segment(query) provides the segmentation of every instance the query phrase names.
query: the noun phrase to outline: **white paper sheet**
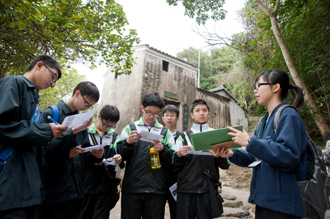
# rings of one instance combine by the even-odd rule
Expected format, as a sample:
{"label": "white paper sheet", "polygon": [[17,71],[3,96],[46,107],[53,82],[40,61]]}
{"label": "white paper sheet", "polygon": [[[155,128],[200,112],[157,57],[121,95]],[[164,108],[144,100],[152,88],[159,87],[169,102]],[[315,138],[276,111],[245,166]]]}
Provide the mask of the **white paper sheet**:
{"label": "white paper sheet", "polygon": [[82,148],[85,149],[84,153],[90,151],[94,150],[95,148],[97,150],[106,146],[107,145],[97,145],[93,146]]}
{"label": "white paper sheet", "polygon": [[172,185],[169,189],[175,201],[177,201],[177,183],[176,183]]}
{"label": "white paper sheet", "polygon": [[71,128],[81,126],[85,124],[92,116],[93,118],[94,113],[96,112],[97,108],[93,110],[86,113],[76,114],[77,115],[68,116],[64,119],[61,125],[66,127]]}
{"label": "white paper sheet", "polygon": [[154,143],[153,140],[159,140],[164,137],[162,136],[164,135],[160,135],[155,133],[148,132],[143,130],[138,133],[139,134],[143,137],[140,140],[149,142]]}

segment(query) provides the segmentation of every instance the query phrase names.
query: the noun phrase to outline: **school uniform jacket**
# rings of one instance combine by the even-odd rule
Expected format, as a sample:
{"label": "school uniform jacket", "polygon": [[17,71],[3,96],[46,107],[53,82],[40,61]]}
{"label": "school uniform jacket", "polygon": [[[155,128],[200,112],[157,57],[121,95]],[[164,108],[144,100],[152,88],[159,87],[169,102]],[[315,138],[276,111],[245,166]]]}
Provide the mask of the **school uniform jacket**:
{"label": "school uniform jacket", "polygon": [[[126,161],[126,167],[122,190],[123,193],[143,193],[166,194],[165,187],[165,174],[163,168],[153,169],[151,167],[150,154],[149,156],[150,150],[153,146],[153,143],[147,142],[141,140],[132,144],[128,144],[126,140],[131,130],[130,125],[127,125],[120,134],[120,139],[117,143],[117,152],[122,155],[124,161]],[[157,120],[153,127],[149,128],[144,124],[142,116],[139,121],[134,122],[134,126],[138,132],[143,130],[149,132],[160,134],[163,129],[167,130],[165,136],[161,140],[164,146],[163,150],[159,152],[161,164],[166,163],[171,163],[175,151],[173,149],[168,140],[173,137],[172,136],[169,130],[165,127],[159,124]]]}
{"label": "school uniform jacket", "polygon": [[233,150],[234,154],[230,161],[241,166],[247,166],[258,159],[262,162],[253,169],[253,175],[251,183],[249,202],[257,205],[261,207],[288,214],[294,215],[298,217],[304,217],[304,211],[294,171],[297,171],[301,180],[305,180],[307,176],[307,156],[306,149],[307,145],[306,141],[305,128],[302,119],[295,109],[289,108],[285,108],[282,112],[277,128],[276,135],[273,129],[273,122],[276,111],[281,106],[288,103],[282,103],[277,106],[267,120],[268,114],[266,114],[257,130],[247,146],[246,151],[242,150]]}
{"label": "school uniform jacket", "polygon": [[[85,162],[84,173],[84,194],[99,194],[105,192],[109,192],[111,187],[110,186],[111,182],[109,177],[103,164],[101,165],[96,165],[92,162]],[[100,135],[96,130],[95,125],[93,123],[89,129],[89,135],[90,145],[94,145],[90,135],[94,136],[97,143],[101,145],[106,145],[104,148],[104,158],[108,158],[113,157],[116,153],[114,143],[118,140],[119,136],[113,129],[109,129],[104,135]],[[112,168],[111,164],[108,168]],[[86,153],[91,153],[90,151]]]}
{"label": "school uniform jacket", "polygon": [[[96,163],[103,161],[95,157],[90,153],[84,153],[72,158],[69,158],[69,153],[70,149],[81,144],[81,147],[85,147],[90,146],[87,130],[83,130],[75,135],[68,133],[64,133],[64,135],[57,139],[53,139],[48,147],[43,147],[43,161],[44,163],[42,173],[45,192],[45,200],[44,204],[57,204],[77,198],[83,198],[84,193],[83,182],[83,175],[84,161]],[[58,123],[61,124],[66,116],[78,114],[78,112],[72,112],[68,105],[62,100],[57,105],[59,112],[59,118]],[[42,122],[50,123],[51,121],[46,117],[53,116],[53,112],[51,108],[47,108],[42,114]]]}
{"label": "school uniform jacket", "polygon": [[[209,152],[205,152],[199,151],[196,152],[192,151],[188,155],[180,157],[176,153],[174,157],[174,170],[178,173],[178,177],[177,192],[186,193],[193,193],[198,194],[205,193],[209,193],[209,189],[208,184],[204,171],[208,170],[214,180],[213,185],[214,189],[217,190],[220,175],[219,174],[219,167],[223,169],[228,169],[229,167],[228,159],[219,157],[217,158],[213,157]],[[201,125],[193,124],[191,129],[193,133],[205,132],[206,131],[215,130],[209,127],[207,123]],[[192,145],[186,133],[185,134],[185,145]]]}
{"label": "school uniform jacket", "polygon": [[28,207],[42,203],[41,186],[40,174],[37,159],[38,146],[44,145],[48,145],[52,138],[52,134],[51,127],[47,124],[35,124],[31,119],[38,103],[38,89],[35,89],[35,84],[23,76],[9,76],[0,80],[0,91],[1,95],[0,102],[0,154],[10,145],[17,145],[18,147],[3,165],[3,169],[0,173],[0,211],[16,208]]}

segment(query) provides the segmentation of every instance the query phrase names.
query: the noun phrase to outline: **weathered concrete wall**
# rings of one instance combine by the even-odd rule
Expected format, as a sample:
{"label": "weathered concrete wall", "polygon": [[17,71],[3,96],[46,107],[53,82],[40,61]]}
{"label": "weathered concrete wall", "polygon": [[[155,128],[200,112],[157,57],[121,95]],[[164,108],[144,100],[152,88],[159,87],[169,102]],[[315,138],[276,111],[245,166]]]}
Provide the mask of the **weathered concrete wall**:
{"label": "weathered concrete wall", "polygon": [[[162,57],[157,57],[151,54],[146,53],[144,62],[143,77],[142,96],[149,93],[153,92],[157,92],[164,100],[164,101],[178,106],[181,114],[178,122],[176,128],[179,130],[183,130],[183,121],[184,117],[183,112],[183,107],[185,103],[190,106],[196,95],[196,72],[176,65],[171,59],[166,57],[169,63],[169,67],[168,72],[162,70]],[[173,98],[165,97],[165,91],[173,93],[177,95],[177,98]],[[191,120],[188,124],[188,128],[192,125]],[[186,115],[188,119],[190,115]]]}
{"label": "weathered concrete wall", "polygon": [[247,130],[248,128],[248,118],[247,111],[241,108],[233,98],[225,92],[225,91],[221,90],[216,92],[215,93],[221,96],[226,96],[224,97],[230,98],[230,106],[231,124],[232,126],[237,125],[243,125],[244,129]]}
{"label": "weathered concrete wall", "polygon": [[220,97],[207,91],[202,89],[198,89],[197,92],[196,99],[202,99],[206,101],[209,106],[210,110],[210,117],[208,121],[209,126],[215,129],[223,128],[227,126],[227,125],[231,125],[230,102],[230,100],[226,98]]}
{"label": "weathered concrete wall", "polygon": [[132,73],[129,75],[120,75],[115,79],[115,73],[109,73],[106,77],[104,82],[104,86],[101,100],[100,105],[100,109],[106,104],[114,105],[119,109],[120,113],[120,119],[115,129],[119,133],[121,133],[122,129],[128,124],[137,120],[139,117],[141,101],[142,77],[143,66],[144,58],[144,51],[134,52],[134,57],[137,57],[136,62],[137,63],[132,69]]}

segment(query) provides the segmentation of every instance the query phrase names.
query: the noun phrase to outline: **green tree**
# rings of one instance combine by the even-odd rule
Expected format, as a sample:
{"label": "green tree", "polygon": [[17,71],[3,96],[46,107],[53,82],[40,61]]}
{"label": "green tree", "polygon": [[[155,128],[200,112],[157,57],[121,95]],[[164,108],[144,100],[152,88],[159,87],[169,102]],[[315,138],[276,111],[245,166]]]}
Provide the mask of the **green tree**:
{"label": "green tree", "polygon": [[62,99],[66,101],[67,100],[72,96],[73,90],[76,86],[79,83],[85,80],[86,80],[85,76],[78,73],[77,70],[69,68],[64,68],[63,71],[62,77],[57,81],[55,87],[39,91],[40,101],[39,106],[43,112],[48,106],[57,105],[58,102]]}
{"label": "green tree", "polygon": [[138,43],[139,41],[135,30],[126,30],[125,27],[128,23],[124,12],[121,5],[112,0],[91,0],[87,1],[75,0],[0,0],[0,79],[8,75],[14,75],[21,74],[28,68],[26,67],[37,55],[44,54],[48,54],[56,58],[62,58],[73,62],[77,61],[88,62],[91,64],[91,69],[95,67],[97,63],[104,63],[112,68],[118,74],[129,74],[134,63],[133,53],[132,49],[133,43]]}
{"label": "green tree", "polygon": [[203,0],[166,0],[169,5],[173,5],[175,6],[179,3],[177,2],[182,2],[182,3],[185,8],[185,15],[189,16],[190,18],[194,18],[199,25],[201,24],[205,24],[207,20],[211,18],[212,19],[216,21],[224,19],[227,12],[227,11],[222,8],[225,2],[225,0],[216,0],[218,1],[210,0],[207,1]]}

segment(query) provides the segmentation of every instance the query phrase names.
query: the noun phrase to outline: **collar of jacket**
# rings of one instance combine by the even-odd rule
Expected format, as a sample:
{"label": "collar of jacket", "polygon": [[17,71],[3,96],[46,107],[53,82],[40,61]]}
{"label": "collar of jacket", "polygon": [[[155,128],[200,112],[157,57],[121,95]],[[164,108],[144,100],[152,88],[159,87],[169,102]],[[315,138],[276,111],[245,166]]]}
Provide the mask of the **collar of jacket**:
{"label": "collar of jacket", "polygon": [[79,114],[79,113],[78,111],[72,112],[72,111],[66,103],[62,100],[60,100],[60,102],[58,104],[59,107],[63,110],[66,115],[73,114]]}
{"label": "collar of jacket", "polygon": [[191,129],[193,132],[194,133],[202,132],[207,131],[209,131],[209,127],[210,128],[208,124],[207,123],[201,124],[202,125],[196,124],[194,123]]}
{"label": "collar of jacket", "polygon": [[[94,133],[93,134],[97,132],[95,125],[97,124],[97,122],[93,124],[92,124],[89,128],[88,132],[90,133]],[[106,134],[110,134],[115,131],[113,129],[109,129],[106,133]]]}
{"label": "collar of jacket", "polygon": [[[138,122],[137,125],[138,125],[141,126],[139,125],[143,126],[145,125],[145,124],[143,120],[143,117],[141,117]],[[157,119],[155,121],[154,127],[158,128],[162,128],[162,127],[159,123]]]}
{"label": "collar of jacket", "polygon": [[31,81],[27,78],[24,76],[21,75],[17,77],[21,77],[27,85],[29,88],[35,88],[36,86],[36,84],[35,83]]}

